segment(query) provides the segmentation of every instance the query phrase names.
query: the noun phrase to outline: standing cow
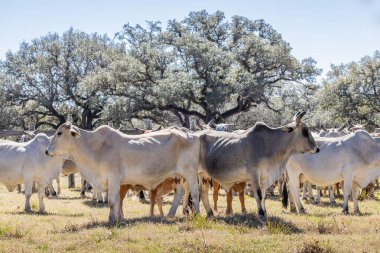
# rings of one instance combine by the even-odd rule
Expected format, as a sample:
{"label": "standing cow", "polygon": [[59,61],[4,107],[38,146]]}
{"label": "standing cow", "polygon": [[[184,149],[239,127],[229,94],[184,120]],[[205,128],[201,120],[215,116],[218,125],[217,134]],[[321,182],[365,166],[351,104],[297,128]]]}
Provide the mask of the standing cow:
{"label": "standing cow", "polygon": [[9,191],[11,191],[19,184],[24,183],[25,189],[25,198],[26,196],[25,211],[27,212],[31,212],[30,199],[32,192],[33,182],[38,184],[39,209],[42,213],[46,210],[43,201],[45,187],[55,178],[59,176],[62,166],[63,160],[59,157],[47,157],[44,153],[49,144],[49,139],[47,135],[40,133],[35,136],[32,140],[24,143],[20,143],[8,141],[0,141],[0,183],[5,184]]}
{"label": "standing cow", "polygon": [[[301,121],[306,112],[295,114],[294,123],[277,128],[273,128],[269,127],[263,123],[257,123],[245,132],[241,134],[205,130],[198,132],[201,142],[201,163],[202,169],[210,176],[215,179],[222,185],[224,189],[228,190],[236,183],[249,181],[252,183],[253,193],[257,203],[258,211],[259,215],[266,216],[265,200],[266,190],[282,175],[285,170],[287,161],[292,154],[305,153],[317,153],[319,150],[306,124]],[[208,213],[212,211],[208,201],[207,191],[202,188],[201,196],[202,200],[207,208]]]}
{"label": "standing cow", "polygon": [[197,179],[199,164],[199,137],[181,128],[171,128],[142,135],[126,135],[108,126],[102,126],[93,131],[88,131],[80,129],[67,122],[59,127],[46,151],[47,155],[67,154],[73,157],[82,175],[92,183],[94,187],[102,191],[108,191],[108,199],[110,208],[109,223],[121,221],[120,201],[119,190],[121,185],[140,185],[149,190],[153,190],[167,178],[178,176],[184,177],[190,186],[191,194],[194,200],[195,210],[199,213],[199,196]]}
{"label": "standing cow", "polygon": [[[348,215],[348,201],[351,191],[354,203],[355,213],[359,213],[358,198],[360,188],[364,188],[372,181],[380,176],[380,141],[371,137],[367,132],[360,130],[344,137],[322,139],[317,140],[322,152],[316,155],[311,155],[305,154],[292,156],[287,165],[287,171],[289,179],[289,186],[291,195],[294,199],[297,205],[299,212],[305,212],[299,197],[298,189],[299,181],[301,175],[313,184],[324,186],[331,185],[337,182],[344,180],[344,196],[343,213]],[[294,202],[290,208],[295,211]]]}

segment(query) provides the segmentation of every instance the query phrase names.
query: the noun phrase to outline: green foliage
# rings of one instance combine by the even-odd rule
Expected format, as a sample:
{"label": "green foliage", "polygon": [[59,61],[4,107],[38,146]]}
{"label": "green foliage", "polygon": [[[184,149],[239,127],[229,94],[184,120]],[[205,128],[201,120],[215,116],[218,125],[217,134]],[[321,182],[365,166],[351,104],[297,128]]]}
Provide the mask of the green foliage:
{"label": "green foliage", "polygon": [[350,119],[354,121],[366,121],[370,120],[375,121],[379,124],[380,100],[380,52],[376,51],[372,56],[365,56],[358,62],[353,62],[336,66],[333,65],[331,71],[327,73],[327,78],[323,82],[323,88],[318,97],[318,104],[322,110],[332,112],[329,116],[333,123],[338,124]]}
{"label": "green foliage", "polygon": [[167,112],[175,116],[180,123],[189,126],[189,118],[194,117],[207,122],[211,120],[222,121],[236,114],[249,111],[253,106],[263,103],[271,108],[272,102],[271,97],[287,84],[312,82],[320,71],[315,68],[315,63],[311,58],[299,62],[291,53],[291,48],[273,28],[262,20],[253,21],[241,16],[234,16],[231,21],[227,21],[223,12],[218,11],[212,14],[200,10],[200,12],[192,12],[183,21],[169,20],[166,30],[162,29],[159,22],[148,22],[146,29],[140,25],[133,26],[126,24],[123,31],[118,34],[119,39],[126,43],[128,50],[127,55],[84,81],[92,85],[100,84],[107,94],[115,97],[114,102],[126,110],[125,114],[132,118],[152,118],[159,122],[163,112]]}

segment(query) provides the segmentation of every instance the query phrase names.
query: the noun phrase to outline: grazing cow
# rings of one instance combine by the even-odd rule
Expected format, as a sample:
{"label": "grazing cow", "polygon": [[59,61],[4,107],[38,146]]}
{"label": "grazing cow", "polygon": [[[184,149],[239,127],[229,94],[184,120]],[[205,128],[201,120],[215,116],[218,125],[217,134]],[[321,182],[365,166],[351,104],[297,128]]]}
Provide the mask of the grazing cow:
{"label": "grazing cow", "polygon": [[47,155],[67,154],[73,157],[82,175],[92,183],[94,187],[102,191],[108,191],[108,199],[110,208],[109,223],[120,221],[122,214],[120,208],[120,197],[119,193],[121,185],[140,185],[149,190],[153,190],[167,178],[181,176],[185,178],[191,189],[191,194],[194,200],[195,210],[199,213],[198,188],[197,178],[199,165],[199,151],[200,145],[198,137],[185,129],[172,127],[161,131],[140,135],[126,135],[108,126],[102,126],[93,131],[88,131],[80,129],[67,122],[59,127],[46,151]]}
{"label": "grazing cow", "polygon": [[[299,198],[298,189],[299,181],[301,175],[314,184],[324,186],[333,184],[344,180],[344,198],[343,213],[348,214],[348,199],[351,192],[352,193],[355,209],[355,213],[359,213],[358,199],[359,187],[363,188],[376,178],[380,176],[380,141],[373,138],[366,132],[360,130],[347,136],[336,138],[322,138],[317,140],[321,151],[319,154],[313,156],[305,154],[292,156],[287,165],[287,171],[289,179],[289,184],[290,192],[297,205],[299,212],[306,212]],[[294,202],[290,208],[295,211]]]}
{"label": "grazing cow", "polygon": [[[207,129],[198,132],[201,142],[201,169],[207,173],[210,177],[216,180],[228,191],[236,183],[251,181],[254,195],[257,203],[259,215],[264,216],[266,215],[265,201],[266,191],[285,171],[287,161],[292,154],[304,153],[308,152],[316,154],[319,150],[307,126],[301,120],[305,113],[297,113],[294,118],[294,123],[277,128],[271,128],[263,123],[257,123],[245,132],[240,134],[216,131]],[[201,198],[206,207],[207,213],[212,213],[208,200],[208,193],[202,187]]]}
{"label": "grazing cow", "polygon": [[4,184],[11,192],[19,183],[24,183],[25,189],[25,195],[26,199],[25,208],[26,213],[31,211],[30,200],[33,183],[37,183],[38,185],[39,211],[44,212],[45,208],[43,201],[45,187],[55,178],[59,176],[62,166],[63,160],[59,157],[47,157],[44,153],[49,144],[49,137],[45,134],[39,133],[31,140],[24,143],[20,143],[8,141],[0,141],[0,182]]}

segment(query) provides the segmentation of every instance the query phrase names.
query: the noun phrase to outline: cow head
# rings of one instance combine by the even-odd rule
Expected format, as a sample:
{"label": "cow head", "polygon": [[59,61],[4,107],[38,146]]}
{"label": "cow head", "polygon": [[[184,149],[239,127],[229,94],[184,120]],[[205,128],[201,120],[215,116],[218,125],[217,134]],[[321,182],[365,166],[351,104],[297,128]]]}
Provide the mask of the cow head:
{"label": "cow head", "polygon": [[51,140],[49,145],[45,153],[48,155],[61,155],[70,154],[75,140],[76,139],[80,137],[80,133],[79,128],[73,126],[70,122],[66,122],[59,127]]}
{"label": "cow head", "polygon": [[305,112],[299,112],[293,118],[294,122],[285,127],[284,130],[285,131],[293,134],[293,138],[294,150],[297,153],[318,153],[319,149],[315,142],[315,141],[307,125],[303,122],[302,121],[302,117],[307,113]]}

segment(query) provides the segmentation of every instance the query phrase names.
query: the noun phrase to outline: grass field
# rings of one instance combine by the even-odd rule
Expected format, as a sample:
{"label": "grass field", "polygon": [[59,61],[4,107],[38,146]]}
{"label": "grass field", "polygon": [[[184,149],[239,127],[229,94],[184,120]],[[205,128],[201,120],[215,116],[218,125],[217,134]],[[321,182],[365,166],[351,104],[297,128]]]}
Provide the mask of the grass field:
{"label": "grass field", "polygon": [[[109,208],[105,205],[93,206],[90,198],[84,199],[79,198],[79,190],[70,190],[64,185],[60,198],[45,199],[47,214],[38,214],[38,194],[33,194],[31,203],[34,213],[28,214],[23,212],[24,196],[15,192],[9,193],[4,186],[0,186],[0,252],[380,252],[380,200],[367,200],[360,202],[362,216],[349,215],[345,216],[341,214],[342,200],[338,198],[336,206],[331,206],[325,197],[319,207],[309,202],[304,205],[309,214],[297,215],[282,210],[280,202],[275,198],[267,200],[268,220],[258,220],[255,199],[246,196],[247,215],[241,214],[238,198],[234,198],[234,216],[224,216],[226,205],[225,195],[219,198],[219,214],[210,220],[200,216],[187,218],[182,215],[182,207],[178,210],[176,218],[147,217],[149,210],[149,204],[141,204],[138,200],[126,199],[124,207],[125,220],[119,225],[110,227],[107,223]],[[171,196],[165,198],[165,211],[170,210]],[[380,192],[376,191],[377,199],[380,199]],[[350,212],[354,205],[350,202]]]}

